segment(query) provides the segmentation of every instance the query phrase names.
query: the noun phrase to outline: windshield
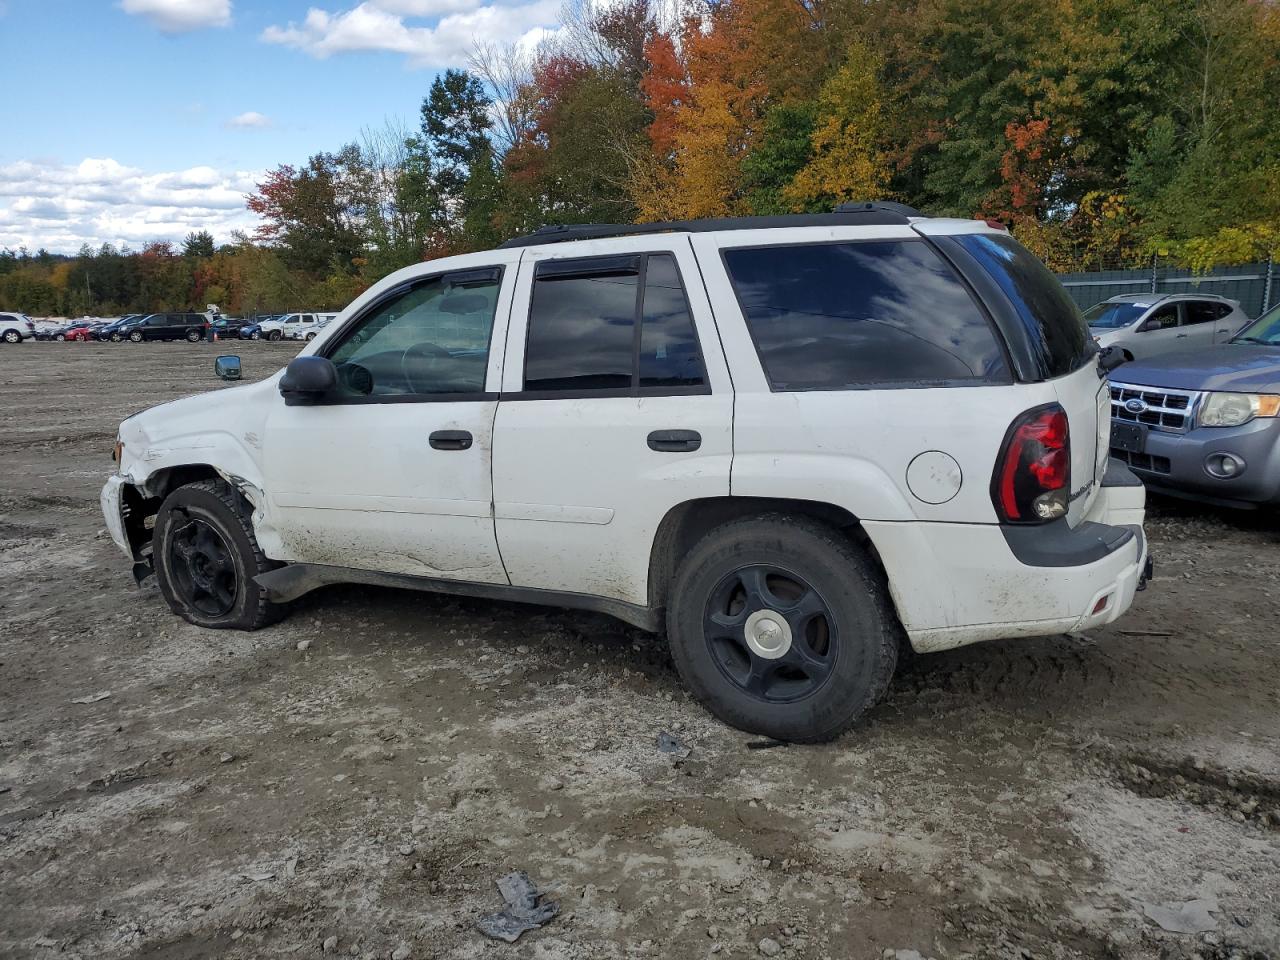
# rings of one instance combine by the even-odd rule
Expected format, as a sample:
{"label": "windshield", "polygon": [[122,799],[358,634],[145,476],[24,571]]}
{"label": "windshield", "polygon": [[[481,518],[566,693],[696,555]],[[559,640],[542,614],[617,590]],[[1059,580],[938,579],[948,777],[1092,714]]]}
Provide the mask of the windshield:
{"label": "windshield", "polygon": [[1257,343],[1280,346],[1280,303],[1245,327],[1233,338],[1231,342]]}
{"label": "windshield", "polygon": [[1097,329],[1117,329],[1129,326],[1150,307],[1148,303],[1141,303],[1108,301],[1097,304],[1085,311],[1084,316],[1089,327]]}

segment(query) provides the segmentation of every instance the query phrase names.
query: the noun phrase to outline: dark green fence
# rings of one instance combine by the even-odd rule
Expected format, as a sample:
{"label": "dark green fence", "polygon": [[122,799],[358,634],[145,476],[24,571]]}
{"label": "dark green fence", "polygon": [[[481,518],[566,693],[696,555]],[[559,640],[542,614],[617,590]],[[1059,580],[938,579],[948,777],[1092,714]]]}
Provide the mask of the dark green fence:
{"label": "dark green fence", "polygon": [[1252,319],[1280,301],[1280,268],[1272,261],[1258,263],[1216,268],[1201,274],[1185,269],[1157,266],[1139,270],[1115,270],[1059,274],[1059,278],[1076,302],[1083,308],[1118,295],[1158,295],[1178,293],[1202,293],[1220,295],[1240,302],[1242,310]]}

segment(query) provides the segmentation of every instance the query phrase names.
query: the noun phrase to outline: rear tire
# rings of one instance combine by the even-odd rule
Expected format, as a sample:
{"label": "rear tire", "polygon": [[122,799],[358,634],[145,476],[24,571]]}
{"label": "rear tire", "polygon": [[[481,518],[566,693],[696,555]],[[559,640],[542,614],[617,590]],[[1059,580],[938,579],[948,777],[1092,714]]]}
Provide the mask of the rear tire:
{"label": "rear tire", "polygon": [[166,498],[157,515],[153,537],[153,558],[160,590],[172,611],[194,625],[208,628],[254,630],[279,620],[287,611],[287,606],[271,602],[252,578],[281,566],[263,555],[250,522],[250,508],[242,496],[224,480],[204,480],[177,488]]}
{"label": "rear tire", "polygon": [[143,341],[143,336],[141,332],[137,331],[134,331],[129,334],[129,340],[134,343],[139,343]]}
{"label": "rear tire", "polygon": [[668,637],[675,664],[694,696],[722,721],[743,730],[790,742],[818,742],[834,739],[882,697],[895,670],[901,629],[881,576],[867,555],[838,530],[804,517],[773,514],[733,521],[706,534],[687,555],[674,576],[668,608]]}
{"label": "rear tire", "polygon": [[201,333],[193,329],[186,332],[186,340],[193,343],[198,342],[202,339]]}

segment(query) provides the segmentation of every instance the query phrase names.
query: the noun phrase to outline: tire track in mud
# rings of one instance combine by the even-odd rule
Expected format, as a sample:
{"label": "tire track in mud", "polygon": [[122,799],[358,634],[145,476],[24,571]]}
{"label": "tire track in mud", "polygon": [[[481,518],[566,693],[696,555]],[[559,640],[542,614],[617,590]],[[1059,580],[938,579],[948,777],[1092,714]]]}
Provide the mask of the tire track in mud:
{"label": "tire track in mud", "polygon": [[1147,751],[1095,750],[1091,750],[1093,773],[1112,779],[1139,797],[1177,800],[1197,806],[1239,823],[1253,823],[1266,830],[1280,832],[1280,777],[1223,768],[1198,759],[1177,760]]}

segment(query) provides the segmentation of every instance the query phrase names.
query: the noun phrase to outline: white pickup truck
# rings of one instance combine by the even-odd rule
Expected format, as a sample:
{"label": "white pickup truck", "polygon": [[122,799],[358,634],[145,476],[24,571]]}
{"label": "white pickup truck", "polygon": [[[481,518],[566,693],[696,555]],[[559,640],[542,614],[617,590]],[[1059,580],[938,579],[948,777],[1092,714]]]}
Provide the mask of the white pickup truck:
{"label": "white pickup truck", "polygon": [[107,526],[141,578],[154,572],[173,611],[202,627],[253,629],[282,616],[290,600],[324,583],[358,582],[594,609],[666,635],[688,687],[725,722],[782,739],[813,742],[838,735],[885,692],[904,641],[922,653],[979,641],[1090,629],[1118,618],[1148,574],[1143,485],[1110,457],[1106,374],[1078,310],[1049,271],[996,224],[926,218],[897,204],[872,202],[821,215],[546,229],[488,251],[418,264],[387,277],[356,300],[280,373],[254,384],[170,403],[125,420],[115,448],[119,467],[101,493]]}
{"label": "white pickup truck", "polygon": [[302,312],[285,314],[277,318],[262,322],[260,326],[262,339],[278,341],[283,339],[309,341],[315,338],[319,333],[338,314],[321,312]]}

